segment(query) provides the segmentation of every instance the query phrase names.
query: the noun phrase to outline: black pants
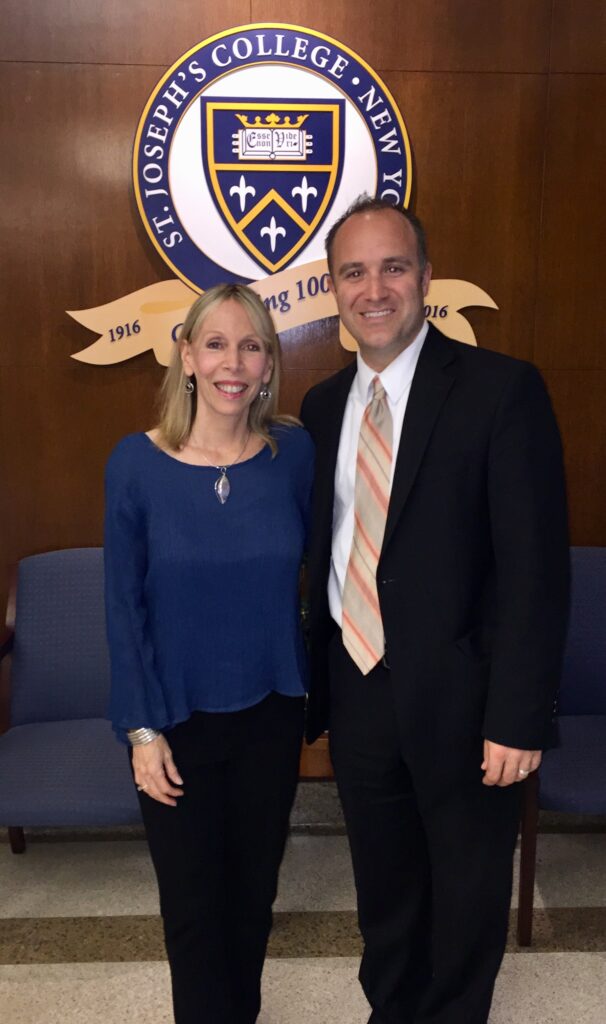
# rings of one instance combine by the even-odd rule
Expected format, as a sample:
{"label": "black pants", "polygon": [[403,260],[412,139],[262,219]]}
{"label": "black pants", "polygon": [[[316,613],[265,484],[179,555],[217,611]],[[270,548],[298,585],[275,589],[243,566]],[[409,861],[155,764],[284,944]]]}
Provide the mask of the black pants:
{"label": "black pants", "polygon": [[171,970],[175,1024],[253,1024],[260,1010],[260,983],[282,856],[297,782],[303,723],[303,699],[272,694],[254,707],[236,713],[194,713],[188,721],[165,733],[184,784],[184,794],[172,808],[140,793],[140,801],[151,854],[158,881],[167,952]]}
{"label": "black pants", "polygon": [[495,981],[505,948],[511,888],[512,863],[519,816],[520,787],[484,787],[481,780],[482,737],[467,754],[470,768],[440,763],[440,750],[431,751],[432,767],[420,770],[411,740],[414,724],[402,724],[401,683],[381,664],[364,678],[348,655],[338,634],[331,644],[331,753],[347,826],[357,892],[360,929],[365,943],[359,978],[372,1009],[371,1024],[486,1024]]}

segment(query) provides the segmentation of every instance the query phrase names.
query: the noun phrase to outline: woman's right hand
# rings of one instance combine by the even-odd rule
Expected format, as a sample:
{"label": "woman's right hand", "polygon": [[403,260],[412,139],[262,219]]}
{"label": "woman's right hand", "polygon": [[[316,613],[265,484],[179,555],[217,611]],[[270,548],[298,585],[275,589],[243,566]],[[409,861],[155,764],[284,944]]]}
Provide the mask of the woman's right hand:
{"label": "woman's right hand", "polygon": [[132,746],[132,763],[135,782],[138,788],[157,801],[170,806],[176,806],[176,797],[183,795],[183,789],[179,788],[183,783],[173,759],[170,747],[164,736],[160,734],[158,738],[149,743]]}

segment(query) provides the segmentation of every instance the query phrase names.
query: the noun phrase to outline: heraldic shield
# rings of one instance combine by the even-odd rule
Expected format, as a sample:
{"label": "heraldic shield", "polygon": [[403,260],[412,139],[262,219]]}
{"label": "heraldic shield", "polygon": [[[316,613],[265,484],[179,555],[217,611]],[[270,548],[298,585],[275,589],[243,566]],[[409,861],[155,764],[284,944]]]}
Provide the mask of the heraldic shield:
{"label": "heraldic shield", "polygon": [[208,184],[220,214],[241,245],[263,269],[272,273],[284,268],[309,241],[323,221],[336,194],[341,177],[344,147],[344,100],[295,100],[284,102],[207,98],[201,97],[203,161]]}

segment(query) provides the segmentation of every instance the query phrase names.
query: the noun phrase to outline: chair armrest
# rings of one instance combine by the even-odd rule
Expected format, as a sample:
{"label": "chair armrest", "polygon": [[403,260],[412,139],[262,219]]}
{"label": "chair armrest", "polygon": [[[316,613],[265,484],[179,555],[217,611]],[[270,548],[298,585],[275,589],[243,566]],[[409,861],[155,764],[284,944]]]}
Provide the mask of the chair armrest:
{"label": "chair armrest", "polygon": [[5,626],[0,628],[0,661],[8,654],[12,651],[14,639],[14,631],[11,627]]}

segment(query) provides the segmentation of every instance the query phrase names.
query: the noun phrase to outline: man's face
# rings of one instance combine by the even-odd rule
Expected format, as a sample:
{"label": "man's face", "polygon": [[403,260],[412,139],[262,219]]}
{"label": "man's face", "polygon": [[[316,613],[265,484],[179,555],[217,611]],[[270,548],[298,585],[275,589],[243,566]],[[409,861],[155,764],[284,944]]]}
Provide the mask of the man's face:
{"label": "man's face", "polygon": [[412,227],[397,211],[382,210],[354,214],[339,229],[333,243],[331,288],[335,296],[342,321],[358,343],[364,362],[379,373],[414,340],[424,322],[424,300],[431,278],[430,263],[421,271],[419,262],[416,237]]}

